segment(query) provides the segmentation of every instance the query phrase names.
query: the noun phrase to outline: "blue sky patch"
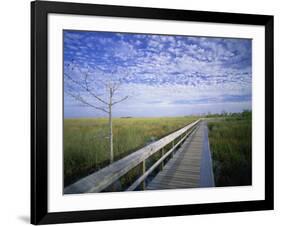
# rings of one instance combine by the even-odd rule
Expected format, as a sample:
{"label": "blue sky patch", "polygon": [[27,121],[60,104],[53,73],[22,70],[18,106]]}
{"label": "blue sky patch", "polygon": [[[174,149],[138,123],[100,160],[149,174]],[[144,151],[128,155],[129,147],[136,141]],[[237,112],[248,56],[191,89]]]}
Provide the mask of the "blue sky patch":
{"label": "blue sky patch", "polygon": [[[108,99],[105,82],[112,80],[120,81],[120,87],[115,95],[116,101],[123,96],[130,97],[125,101],[114,106],[113,117],[129,116],[175,116],[227,111],[236,112],[251,108],[252,90],[252,41],[248,39],[201,37],[164,35],[136,34],[109,32],[73,31],[65,30],[63,39],[64,49],[64,78],[73,78],[77,81],[82,80],[85,73],[92,82],[96,82],[95,91],[101,98]],[[105,116],[104,112],[83,106],[66,91],[70,86],[65,84],[64,103],[64,111],[65,117],[101,117]],[[80,84],[72,83],[70,92],[76,92],[95,105],[103,107],[101,102],[91,99],[81,88]]]}

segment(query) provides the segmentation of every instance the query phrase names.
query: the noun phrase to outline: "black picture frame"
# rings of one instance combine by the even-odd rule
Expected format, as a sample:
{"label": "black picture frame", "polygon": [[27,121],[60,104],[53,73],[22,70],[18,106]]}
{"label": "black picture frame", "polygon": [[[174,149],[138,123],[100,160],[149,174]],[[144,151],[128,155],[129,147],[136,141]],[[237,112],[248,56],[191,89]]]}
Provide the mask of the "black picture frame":
{"label": "black picture frame", "polygon": [[[274,207],[273,141],[274,113],[273,114],[274,102],[273,89],[274,85],[273,76],[273,16],[215,12],[181,10],[118,6],[72,3],[52,2],[36,1],[31,3],[31,224],[44,224],[78,222],[123,219],[158,217],[200,214],[235,212],[245,211],[272,210]],[[80,15],[88,15],[117,17],[157,19],[168,20],[206,22],[232,24],[261,25],[265,27],[265,121],[265,200],[249,201],[199,204],[165,206],[134,208],[81,211],[61,212],[52,213],[48,212],[48,138],[48,39],[48,18],[49,13]]]}

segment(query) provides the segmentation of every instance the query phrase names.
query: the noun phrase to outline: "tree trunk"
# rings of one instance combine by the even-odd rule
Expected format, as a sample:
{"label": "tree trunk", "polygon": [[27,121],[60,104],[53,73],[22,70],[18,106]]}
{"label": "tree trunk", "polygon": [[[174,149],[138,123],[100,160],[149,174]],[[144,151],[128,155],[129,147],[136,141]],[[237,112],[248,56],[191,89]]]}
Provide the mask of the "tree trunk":
{"label": "tree trunk", "polygon": [[112,97],[113,93],[112,92],[112,88],[110,88],[110,92],[109,109],[109,134],[110,150],[110,163],[113,163],[114,159],[113,144],[113,136],[112,119]]}

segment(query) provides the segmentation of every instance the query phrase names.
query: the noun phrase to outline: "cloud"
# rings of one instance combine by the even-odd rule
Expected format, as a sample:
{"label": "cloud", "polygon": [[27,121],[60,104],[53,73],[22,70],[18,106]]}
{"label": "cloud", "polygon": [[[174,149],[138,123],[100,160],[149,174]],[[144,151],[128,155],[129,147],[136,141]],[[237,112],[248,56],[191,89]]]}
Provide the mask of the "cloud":
{"label": "cloud", "polygon": [[[107,32],[86,32],[64,31],[64,47],[65,71],[67,71],[67,63],[75,61],[81,71],[90,69],[90,75],[99,80],[108,79],[122,79],[122,88],[119,92],[118,96],[128,95],[132,96],[124,104],[120,104],[123,114],[133,115],[133,107],[138,108],[143,107],[143,109],[162,107],[162,111],[168,107],[176,107],[180,105],[181,110],[184,105],[202,106],[202,113],[210,104],[219,106],[220,111],[224,102],[229,109],[243,110],[247,101],[247,107],[251,109],[252,78],[252,51],[251,40],[245,39],[177,36],[161,35],[131,34]],[[100,84],[97,91],[102,95],[104,90]],[[79,72],[75,71],[73,75],[79,77]],[[231,104],[237,106],[232,109]]]}

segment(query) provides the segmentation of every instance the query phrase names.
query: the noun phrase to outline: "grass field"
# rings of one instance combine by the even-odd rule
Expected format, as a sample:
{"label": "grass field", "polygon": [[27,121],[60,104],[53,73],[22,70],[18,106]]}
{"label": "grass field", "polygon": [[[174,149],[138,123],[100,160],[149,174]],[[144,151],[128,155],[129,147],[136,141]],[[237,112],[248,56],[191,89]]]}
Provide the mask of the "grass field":
{"label": "grass field", "polygon": [[214,174],[216,186],[228,186],[251,185],[252,176],[252,141],[251,112],[246,112],[233,116],[228,116],[223,119],[208,123],[209,131],[209,138],[210,146],[212,153]]}
{"label": "grass field", "polygon": [[[109,151],[108,128],[108,120],[104,118],[93,118],[91,119],[64,119],[64,185],[66,186],[78,179],[102,168],[109,164]],[[114,118],[113,121],[114,147],[114,160],[117,160],[142,147],[149,143],[154,141],[184,126],[197,119],[194,117],[167,117],[163,118]]]}

